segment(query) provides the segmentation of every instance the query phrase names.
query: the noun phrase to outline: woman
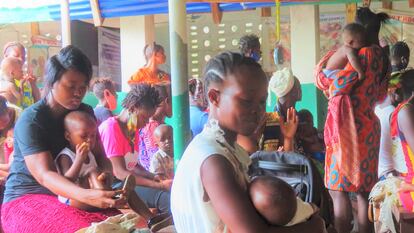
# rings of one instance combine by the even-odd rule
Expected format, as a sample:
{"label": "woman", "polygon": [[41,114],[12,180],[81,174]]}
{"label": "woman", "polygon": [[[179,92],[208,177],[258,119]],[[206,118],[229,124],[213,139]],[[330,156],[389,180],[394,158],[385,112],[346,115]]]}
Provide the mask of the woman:
{"label": "woman", "polygon": [[[94,213],[89,213],[66,205],[59,202],[56,195],[64,196],[100,208],[116,207],[125,204],[125,198],[115,199],[111,198],[123,192],[120,191],[108,191],[88,189],[84,189],[58,174],[54,162],[53,162],[59,151],[63,149],[67,143],[64,136],[63,121],[65,115],[69,112],[75,110],[86,111],[93,115],[92,107],[81,103],[87,89],[92,73],[92,66],[87,57],[78,49],[72,46],[67,46],[56,55],[49,59],[46,70],[46,96],[23,112],[16,124],[14,131],[14,158],[7,181],[1,218],[5,232],[17,233],[22,232],[75,232],[81,228],[89,226],[92,222],[102,221],[111,215],[118,214],[117,210],[106,210]],[[99,167],[107,171],[111,171],[110,163],[103,155],[100,142],[92,150]]]}
{"label": "woman", "polygon": [[153,84],[164,84],[170,82],[170,76],[163,71],[159,69],[159,66],[165,63],[166,57],[164,52],[164,48],[160,45],[155,43],[144,46],[144,54],[146,61],[145,67],[139,69],[136,73],[132,75],[130,80],[128,82],[129,85],[142,83]]}
{"label": "woman", "polygon": [[171,181],[156,181],[153,174],[145,170],[142,166],[138,164],[138,159],[137,154],[134,150],[134,145],[129,135],[131,135],[128,130],[128,121],[130,118],[137,119],[135,123],[138,129],[144,127],[147,123],[150,117],[154,114],[157,107],[161,103],[158,93],[155,88],[145,84],[139,84],[132,87],[122,104],[124,110],[117,116],[109,118],[99,126],[99,131],[104,147],[106,154],[112,163],[114,174],[117,179],[114,184],[114,188],[120,187],[121,183],[119,180],[123,180],[129,175],[134,175],[137,186],[135,190],[144,202],[151,208],[157,208],[159,212],[166,213],[170,212],[170,194],[163,190],[169,190],[171,186]]}
{"label": "woman", "polygon": [[11,162],[12,158],[8,157],[12,154],[10,153],[3,153],[7,151],[2,149],[4,148],[6,141],[10,139],[8,136],[13,130],[15,124],[22,110],[16,106],[8,104],[6,99],[0,95],[0,157],[1,161],[0,166],[0,179],[7,177]]}
{"label": "woman", "polygon": [[155,85],[154,87],[158,94],[161,101],[156,109],[154,114],[150,117],[149,122],[143,127],[138,128],[136,137],[138,154],[140,165],[144,167],[148,172],[150,167],[150,162],[155,154],[159,149],[153,136],[155,129],[160,125],[165,123],[165,118],[173,116],[172,115],[171,88],[169,84],[167,85]]}
{"label": "woman", "polygon": [[189,79],[189,87],[190,121],[190,128],[192,132],[192,136],[194,137],[199,134],[202,130],[208,119],[208,114],[205,110],[206,106],[206,101],[204,96],[203,83],[198,79]]}
{"label": "woman", "polygon": [[338,79],[332,81],[325,76],[322,71],[333,52],[328,53],[317,66],[316,81],[318,88],[328,94],[329,101],[327,118],[325,128],[326,157],[325,162],[325,185],[329,190],[334,202],[334,219],[336,230],[340,233],[351,231],[352,209],[348,192],[357,192],[358,214],[358,228],[360,233],[372,232],[372,227],[368,220],[368,205],[367,196],[377,179],[378,154],[380,139],[380,124],[374,112],[375,103],[385,97],[387,81],[388,60],[379,46],[378,34],[382,22],[386,20],[388,16],[383,13],[375,14],[367,8],[360,8],[357,12],[356,21],[366,27],[368,47],[362,48],[359,52],[361,63],[365,69],[365,74],[367,78],[358,83],[357,74],[349,63],[338,75]]}
{"label": "woman", "polygon": [[[286,151],[294,151],[294,138],[297,128],[298,119],[294,110],[296,103],[301,100],[302,96],[301,86],[299,81],[292,73],[290,69],[285,68],[285,69],[275,72],[269,83],[269,88],[277,97],[277,103],[275,107],[275,112],[271,113],[266,113],[266,117],[259,128],[255,132],[255,134],[249,137],[238,135],[237,141],[244,149],[250,153],[253,153],[259,150],[270,151],[275,151],[283,148]],[[292,112],[296,125],[288,131],[286,129],[280,122],[287,118],[289,112]]]}

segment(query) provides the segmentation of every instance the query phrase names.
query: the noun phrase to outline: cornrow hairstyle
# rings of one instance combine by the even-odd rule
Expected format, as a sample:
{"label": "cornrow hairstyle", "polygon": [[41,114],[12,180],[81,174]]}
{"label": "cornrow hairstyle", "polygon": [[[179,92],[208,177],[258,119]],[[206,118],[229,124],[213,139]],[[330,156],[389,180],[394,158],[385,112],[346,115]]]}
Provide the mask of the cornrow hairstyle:
{"label": "cornrow hairstyle", "polygon": [[231,51],[227,51],[221,53],[214,57],[210,59],[206,65],[203,73],[205,94],[208,94],[208,89],[212,83],[216,83],[221,84],[227,77],[235,72],[239,67],[243,66],[247,66],[253,69],[257,69],[265,75],[263,69],[262,71],[261,65],[257,63],[253,58],[246,57],[239,53],[229,52]]}
{"label": "cornrow hairstyle", "polygon": [[53,87],[53,84],[60,80],[62,76],[66,71],[70,70],[74,70],[82,74],[86,77],[85,81],[88,86],[92,76],[92,66],[90,61],[86,55],[79,49],[74,46],[70,45],[61,49],[58,54],[55,55],[50,58],[47,63],[45,73],[45,81],[44,94],[47,95]]}
{"label": "cornrow hairstyle", "polygon": [[1,96],[0,97],[0,116],[2,116],[8,112],[7,101],[7,99],[5,97]]}
{"label": "cornrow hairstyle", "polygon": [[130,111],[134,111],[135,109],[140,108],[153,109],[158,107],[161,102],[161,100],[158,93],[156,89],[150,85],[146,84],[137,84],[135,85],[131,85],[131,89],[130,91],[125,98],[122,103],[122,107]]}
{"label": "cornrow hairstyle", "polygon": [[22,51],[23,51],[24,55],[26,51],[25,52],[25,48],[20,42],[14,41],[13,42],[9,42],[4,45],[3,50],[3,55],[5,55],[9,53],[14,49],[17,48]]}
{"label": "cornrow hairstyle", "polygon": [[403,57],[408,59],[410,55],[410,49],[408,45],[403,41],[397,41],[391,48],[391,57],[394,59],[399,59]]}
{"label": "cornrow hairstyle", "polygon": [[414,69],[408,69],[403,72],[400,77],[401,88],[403,96],[404,101],[405,100],[409,99],[412,95],[414,91]]}
{"label": "cornrow hairstyle", "polygon": [[259,38],[257,35],[253,34],[247,34],[249,35],[245,35],[239,39],[239,45],[240,53],[244,54],[250,51],[248,50],[258,48],[260,47],[260,43]]}
{"label": "cornrow hairstyle", "polygon": [[147,63],[148,63],[151,58],[155,53],[159,52],[164,51],[164,50],[163,46],[160,45],[155,42],[154,42],[150,44],[147,44],[144,48],[143,52]]}
{"label": "cornrow hairstyle", "polygon": [[112,92],[116,91],[115,90],[115,83],[111,78],[107,77],[102,77],[100,78],[96,78],[91,81],[92,92],[93,92],[95,96],[99,99],[103,99],[104,97],[104,90],[108,90]]}

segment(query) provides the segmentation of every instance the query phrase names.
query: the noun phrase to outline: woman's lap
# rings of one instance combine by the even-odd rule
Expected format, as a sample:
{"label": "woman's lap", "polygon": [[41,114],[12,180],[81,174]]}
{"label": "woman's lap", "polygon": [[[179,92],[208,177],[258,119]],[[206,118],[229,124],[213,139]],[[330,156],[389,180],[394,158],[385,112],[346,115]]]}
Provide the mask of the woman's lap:
{"label": "woman's lap", "polygon": [[162,190],[151,188],[140,186],[136,186],[135,190],[138,195],[145,203],[148,207],[152,208],[156,208],[162,213],[166,212],[170,212],[170,193]]}
{"label": "woman's lap", "polygon": [[74,232],[82,228],[89,226],[93,222],[97,222],[105,220],[106,218],[121,213],[115,209],[109,209],[91,213],[68,206],[59,202],[56,196],[40,194],[29,194],[9,202],[2,205],[1,214],[2,212],[1,218],[4,231],[8,233],[21,233],[28,232],[35,233],[40,232],[57,233]]}

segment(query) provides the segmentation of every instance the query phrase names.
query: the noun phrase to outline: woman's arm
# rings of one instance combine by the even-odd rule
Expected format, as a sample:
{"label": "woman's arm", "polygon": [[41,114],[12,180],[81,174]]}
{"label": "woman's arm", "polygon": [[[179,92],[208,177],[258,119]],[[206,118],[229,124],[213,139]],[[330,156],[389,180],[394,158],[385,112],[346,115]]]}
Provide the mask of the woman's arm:
{"label": "woman's arm", "polygon": [[158,189],[168,189],[167,185],[162,182],[157,182],[151,179],[149,179],[145,177],[140,174],[135,173],[137,172],[132,172],[127,169],[125,165],[125,160],[123,156],[114,156],[110,158],[114,171],[114,174],[118,179],[123,180],[129,175],[134,175],[135,179],[137,185],[153,188]]}
{"label": "woman's arm", "polygon": [[257,213],[250,200],[246,191],[240,187],[234,177],[233,168],[226,158],[220,155],[213,155],[204,161],[201,167],[201,177],[205,192],[204,200],[209,199],[220,218],[225,224],[231,232],[246,233],[255,233],[259,232],[264,233],[270,232],[279,233],[299,232],[316,233],[320,233],[325,232],[323,220],[317,216],[312,217],[309,221],[290,227],[277,227],[268,225]]}
{"label": "woman's arm", "polygon": [[24,159],[29,171],[39,184],[45,187],[54,193],[75,200],[100,208],[104,208],[122,206],[125,202],[125,198],[115,199],[111,198],[121,192],[117,191],[109,191],[89,189],[84,189],[75,184],[64,177],[58,174],[51,155],[49,151],[45,151],[34,154],[25,156]]}
{"label": "woman's arm", "polygon": [[414,125],[413,121],[414,117],[414,107],[410,105],[406,105],[406,107],[404,107],[399,111],[398,116],[398,122],[399,128],[404,135],[407,142],[410,148],[414,148]]}
{"label": "woman's arm", "polygon": [[91,150],[92,153],[95,157],[95,159],[99,168],[102,172],[107,172],[111,174],[113,173],[113,170],[111,162],[107,157],[105,152],[104,147],[101,140],[99,132],[97,132],[95,147]]}

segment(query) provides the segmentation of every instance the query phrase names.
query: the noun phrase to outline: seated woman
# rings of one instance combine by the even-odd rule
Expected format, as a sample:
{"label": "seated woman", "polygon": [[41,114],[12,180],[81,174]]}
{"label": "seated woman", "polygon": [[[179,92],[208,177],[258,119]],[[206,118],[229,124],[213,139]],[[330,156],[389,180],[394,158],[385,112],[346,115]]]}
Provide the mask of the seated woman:
{"label": "seated woman", "polygon": [[138,162],[137,154],[134,150],[134,145],[130,137],[127,126],[129,118],[138,119],[134,124],[139,129],[146,125],[150,117],[154,114],[157,107],[161,102],[158,93],[155,88],[145,84],[138,84],[133,87],[122,102],[123,110],[118,116],[110,117],[99,126],[99,131],[106,154],[112,163],[114,174],[118,180],[114,182],[113,188],[117,188],[121,186],[120,180],[124,179],[129,175],[133,175],[137,184],[135,191],[148,207],[157,209],[160,213],[170,212],[170,194],[165,190],[169,190],[171,186],[171,180],[159,181],[155,180],[153,174],[145,170]]}
{"label": "seated woman", "polygon": [[[249,198],[248,188],[249,178],[247,173],[248,167],[251,161],[247,152],[240,147],[236,141],[237,135],[250,136],[258,126],[265,113],[268,81],[260,65],[250,58],[244,57],[238,53],[224,52],[209,60],[206,66],[204,76],[210,111],[209,120],[201,133],[191,141],[178,165],[173,184],[171,195],[171,207],[177,232],[202,232],[206,233],[221,232],[228,232],[263,233],[272,232],[277,233],[292,232],[325,233],[323,220],[314,214],[308,221],[289,227],[274,226],[267,223],[257,212]],[[292,121],[290,113],[285,126],[287,130],[296,127]]]}
{"label": "seated woman", "polygon": [[[93,115],[92,107],[81,103],[90,81],[92,73],[92,67],[88,58],[78,49],[72,46],[67,46],[49,59],[46,69],[45,92],[45,97],[24,111],[17,122],[14,131],[14,159],[11,165],[10,173],[7,179],[1,218],[5,232],[17,233],[22,232],[74,232],[89,225],[93,222],[101,221],[112,215],[119,214],[117,210],[109,209],[91,213],[68,206],[59,202],[56,196],[61,195],[103,209],[125,205],[125,198],[115,199],[111,198],[121,191],[110,191],[87,189],[82,188],[58,173],[53,161],[61,150],[66,147],[67,143],[64,136],[63,119],[68,112],[75,110],[85,111]],[[107,172],[111,172],[111,167],[109,162],[103,154],[99,140],[93,150],[98,167]]]}
{"label": "seated woman", "polygon": [[151,44],[149,44],[144,47],[144,54],[146,61],[145,67],[140,68],[137,72],[133,74],[128,82],[131,85],[143,83],[152,84],[164,84],[170,82],[170,76],[165,72],[159,69],[159,66],[165,63],[166,59],[164,48],[160,45],[154,42]]}
{"label": "seated woman", "polygon": [[1,158],[0,167],[0,179],[5,179],[7,177],[13,155],[12,156],[13,148],[13,129],[16,122],[21,113],[22,110],[16,106],[7,103],[7,101],[4,97],[0,96],[0,160]]}

